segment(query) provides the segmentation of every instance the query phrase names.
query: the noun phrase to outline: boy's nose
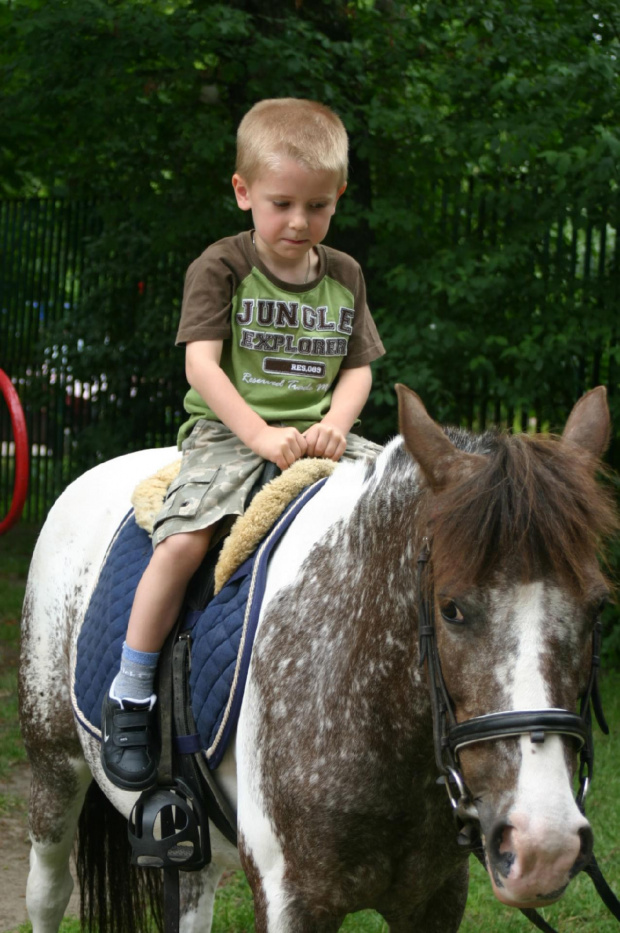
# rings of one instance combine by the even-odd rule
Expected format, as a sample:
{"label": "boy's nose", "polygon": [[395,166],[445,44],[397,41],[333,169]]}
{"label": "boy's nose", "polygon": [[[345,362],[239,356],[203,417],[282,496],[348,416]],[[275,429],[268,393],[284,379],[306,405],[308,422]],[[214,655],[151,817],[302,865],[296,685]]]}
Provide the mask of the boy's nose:
{"label": "boy's nose", "polygon": [[307,219],[304,213],[298,212],[293,214],[290,220],[290,225],[292,229],[299,230],[304,230],[307,226]]}

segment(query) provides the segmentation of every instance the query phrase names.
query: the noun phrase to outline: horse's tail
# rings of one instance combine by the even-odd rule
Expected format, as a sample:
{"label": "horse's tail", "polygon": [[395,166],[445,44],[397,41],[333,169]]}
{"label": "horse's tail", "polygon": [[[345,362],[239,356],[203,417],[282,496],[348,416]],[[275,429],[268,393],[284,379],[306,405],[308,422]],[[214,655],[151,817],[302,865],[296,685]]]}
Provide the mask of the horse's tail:
{"label": "horse's tail", "polygon": [[92,781],[86,796],[79,820],[76,866],[81,898],[80,921],[82,929],[99,933],[147,933],[154,925],[162,931],[162,883],[160,871],[130,866],[130,850],[126,819],[115,809],[96,783]]}

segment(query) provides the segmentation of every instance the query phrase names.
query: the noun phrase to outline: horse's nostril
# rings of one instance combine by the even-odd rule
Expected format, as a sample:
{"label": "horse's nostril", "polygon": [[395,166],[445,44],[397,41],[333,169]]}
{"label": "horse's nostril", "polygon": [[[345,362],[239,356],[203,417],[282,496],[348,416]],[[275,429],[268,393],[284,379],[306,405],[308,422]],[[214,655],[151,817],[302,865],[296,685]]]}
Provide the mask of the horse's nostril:
{"label": "horse's nostril", "polygon": [[579,834],[581,841],[580,853],[574,864],[570,874],[572,878],[587,866],[592,857],[593,847],[593,833],[590,827],[586,826],[579,830]]}
{"label": "horse's nostril", "polygon": [[493,869],[493,874],[498,885],[501,886],[499,876],[507,878],[510,873],[511,868],[515,860],[515,855],[512,850],[511,841],[513,827],[508,823],[498,823],[493,830],[490,836],[489,854]]}

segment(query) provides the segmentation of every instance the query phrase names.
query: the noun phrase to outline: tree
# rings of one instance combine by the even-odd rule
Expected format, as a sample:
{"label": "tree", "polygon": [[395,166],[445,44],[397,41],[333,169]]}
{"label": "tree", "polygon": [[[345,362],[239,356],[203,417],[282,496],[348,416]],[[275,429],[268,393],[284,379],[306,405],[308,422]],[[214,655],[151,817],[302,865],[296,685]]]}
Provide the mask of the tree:
{"label": "tree", "polygon": [[30,0],[3,9],[7,24],[0,54],[4,75],[0,102],[6,134],[0,162],[0,179],[7,193],[39,192],[96,198],[102,229],[90,244],[81,300],[46,342],[65,346],[70,371],[84,380],[107,374],[107,416],[114,418],[116,448],[144,442],[143,426],[155,396],[182,398],[184,380],[180,356],[171,351],[185,266],[212,240],[239,229],[240,219],[229,190],[236,126],[243,113],[261,97],[290,95],[320,98],[340,112],[352,138],[350,186],[336,216],[331,242],[353,253],[365,267],[371,300],[389,355],[378,364],[366,429],[378,439],[395,430],[393,382],[406,381],[425,398],[438,419],[483,424],[490,419],[538,416],[539,424],[560,425],[576,396],[594,380],[607,381],[615,405],[617,348],[618,90],[620,8],[616,0],[596,4],[575,0],[474,0],[452,3],[387,0],[252,2],[105,0],[49,0],[44,4]]}

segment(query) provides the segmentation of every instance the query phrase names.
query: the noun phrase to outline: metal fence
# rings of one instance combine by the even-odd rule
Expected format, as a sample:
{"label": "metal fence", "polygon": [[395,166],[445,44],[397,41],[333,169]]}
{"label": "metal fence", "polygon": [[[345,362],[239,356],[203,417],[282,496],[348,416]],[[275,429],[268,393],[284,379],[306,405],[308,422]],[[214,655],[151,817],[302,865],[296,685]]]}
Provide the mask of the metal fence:
{"label": "metal fence", "polygon": [[[24,516],[26,520],[40,521],[61,491],[88,461],[84,439],[109,399],[105,384],[76,382],[67,363],[61,339],[55,346],[46,345],[51,325],[65,319],[84,297],[84,268],[88,246],[102,232],[102,220],[96,202],[34,199],[0,201],[0,366],[13,380],[25,411],[31,448],[30,490]],[[541,303],[554,302],[556,294],[572,294],[575,301],[604,309],[607,320],[615,307],[616,320],[620,295],[620,223],[603,214],[596,219],[569,209],[557,222],[540,231],[533,248],[532,274],[541,279]],[[489,203],[462,187],[458,197],[444,197],[434,223],[443,230],[447,245],[469,237],[493,239],[507,235]],[[490,422],[536,428],[549,422],[542,402],[533,401],[519,412],[507,410],[502,400],[486,390],[484,377],[465,386],[458,402],[462,421],[479,428]],[[150,384],[147,414],[134,426],[131,447],[173,445],[179,421],[180,387],[163,378]],[[615,333],[607,333],[606,340],[574,358],[574,395],[587,385],[605,383],[614,394],[617,382]],[[0,517],[9,510],[14,478],[13,447],[9,412],[0,399]],[[165,281],[180,290],[186,260],[167,256],[153,281],[137,284],[155,293]],[[157,316],[158,328],[165,314],[166,341],[172,340],[174,323],[166,297],[164,310]],[[136,326],[127,318],[126,329]]]}
{"label": "metal fence", "polygon": [[[83,405],[69,392],[62,364],[62,351],[44,359],[40,342],[47,326],[78,302],[87,240],[99,232],[101,224],[95,205],[89,202],[45,199],[0,201],[0,366],[14,382],[25,412],[31,451],[30,488],[23,518],[34,521],[40,520],[73,474],[71,437],[79,431],[88,415],[88,406]],[[10,503],[14,478],[13,445],[8,409],[0,403],[0,510],[4,515]]]}
{"label": "metal fence", "polygon": [[[531,246],[527,267],[522,270],[523,280],[538,282],[535,306],[530,306],[532,290],[523,309],[524,315],[539,314],[541,342],[550,318],[560,330],[562,307],[568,313],[578,308],[583,320],[580,345],[570,353],[565,370],[570,398],[574,400],[592,386],[606,385],[610,401],[615,401],[619,384],[618,354],[620,331],[620,203],[617,191],[595,205],[585,206],[567,195],[566,206],[557,211],[557,220],[548,223],[532,218]],[[456,189],[444,189],[437,224],[445,242],[454,245],[474,240],[492,247],[510,248],[512,213],[497,206],[501,192],[492,188],[479,194],[473,181]],[[501,394],[490,390],[485,375],[469,381],[458,405],[462,423],[480,430],[491,424],[511,429],[517,427],[524,431],[548,430],[557,415],[557,400],[532,391],[528,400],[518,411],[506,406]],[[617,468],[620,459],[620,425],[616,425],[607,456],[609,464]],[[503,294],[503,306],[518,310],[523,300],[516,287],[512,295]],[[525,199],[532,203],[532,191],[524,188]]]}

